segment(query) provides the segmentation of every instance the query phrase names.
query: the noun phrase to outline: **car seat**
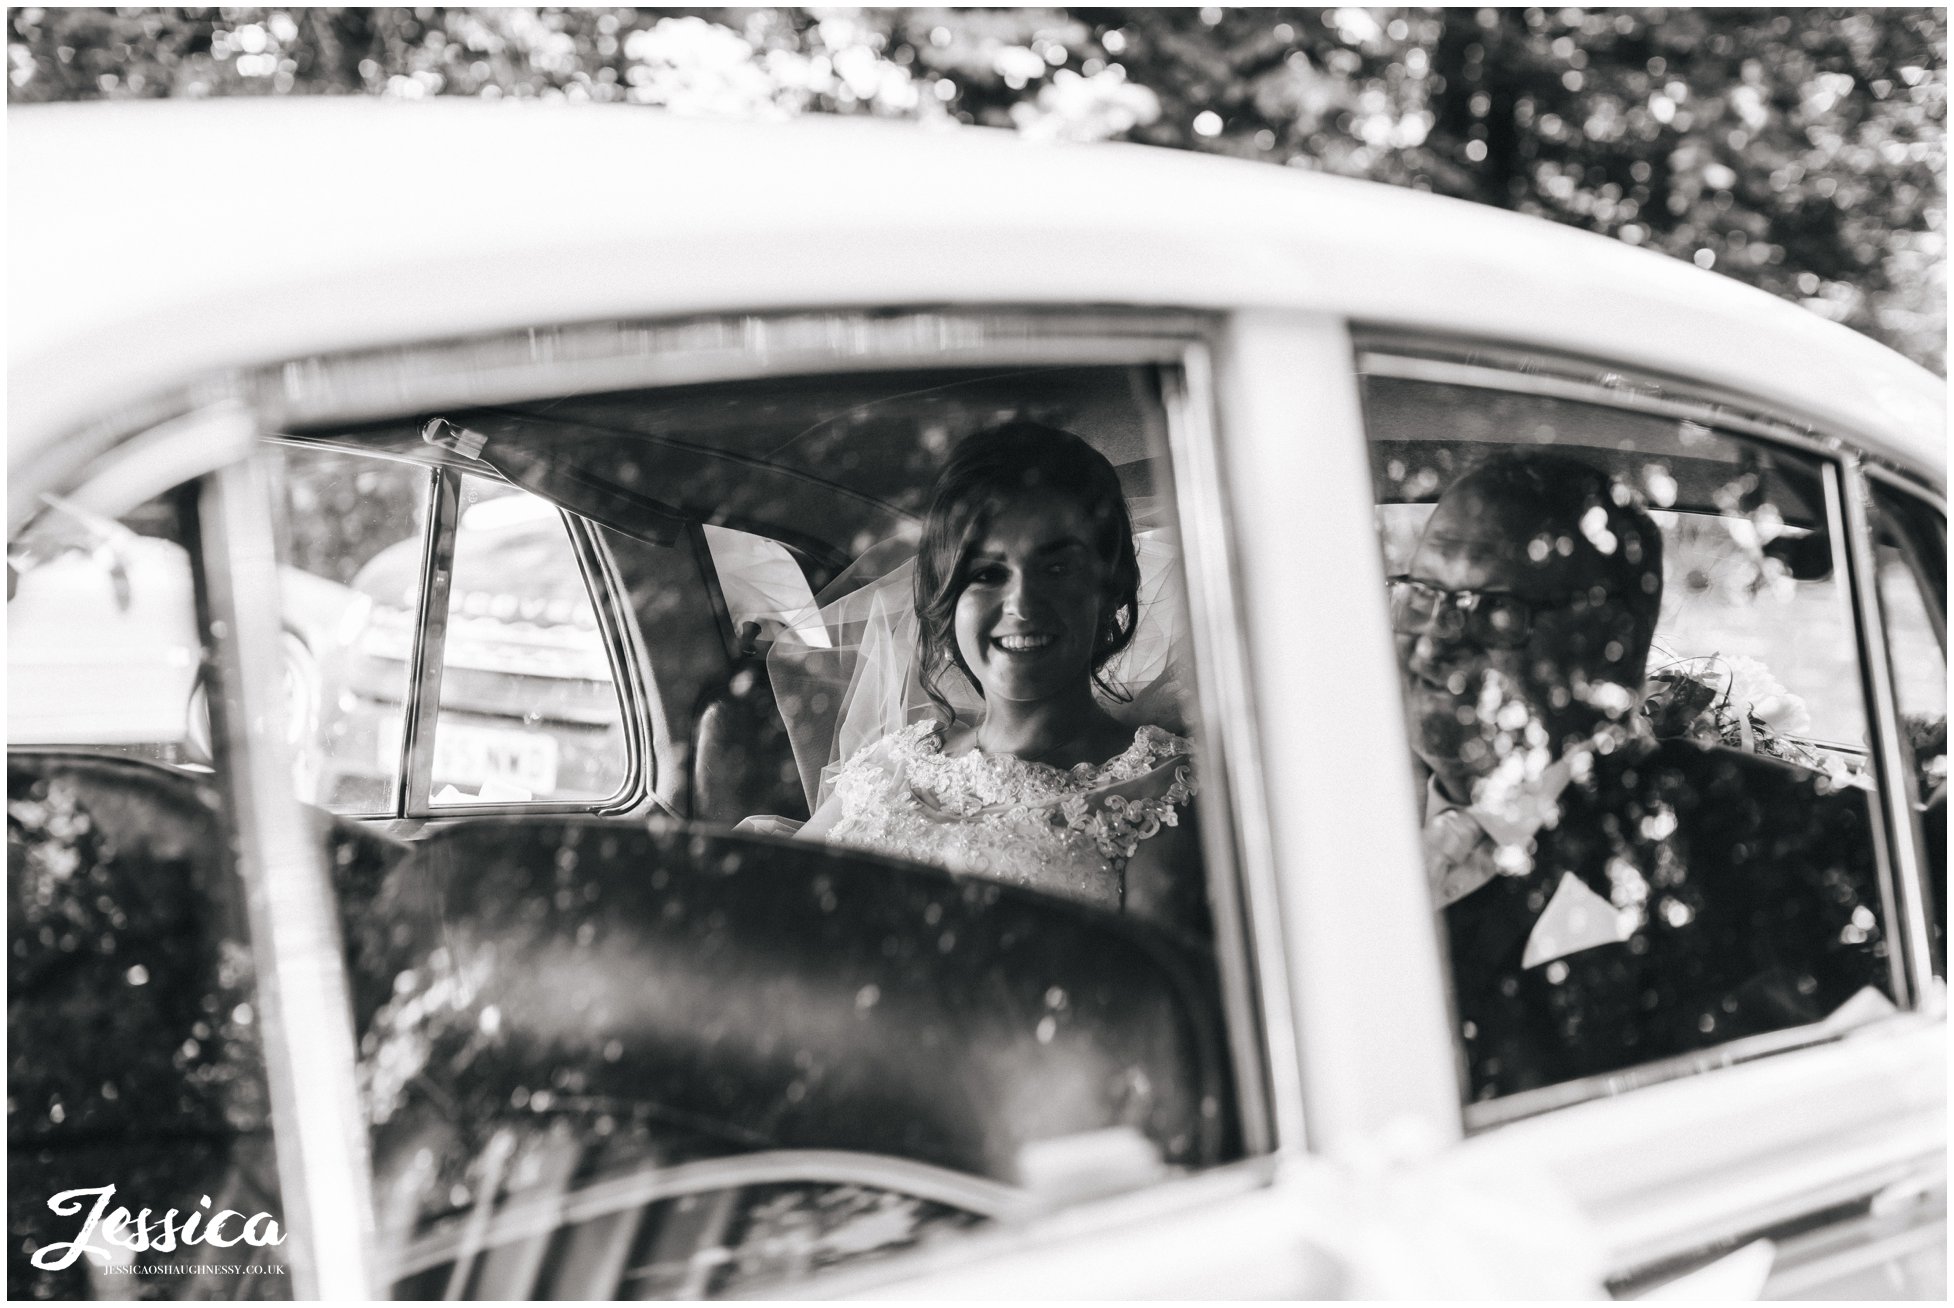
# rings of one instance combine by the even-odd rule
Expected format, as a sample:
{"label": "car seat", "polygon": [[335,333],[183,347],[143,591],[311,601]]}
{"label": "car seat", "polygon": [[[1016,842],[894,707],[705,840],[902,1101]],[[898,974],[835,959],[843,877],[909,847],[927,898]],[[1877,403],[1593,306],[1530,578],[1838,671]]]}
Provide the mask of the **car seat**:
{"label": "car seat", "polygon": [[765,659],[759,649],[760,624],[748,621],[739,627],[739,653],[724,680],[701,695],[693,717],[691,768],[691,815],[697,820],[730,824],[748,816],[767,813],[805,821],[809,814],[786,727],[777,706]]}
{"label": "car seat", "polygon": [[894,1156],[1018,1184],[1027,1146],[1118,1128],[1146,1139],[1169,1166],[1215,1163],[1235,1147],[1213,956],[1136,922],[1015,887],[956,878],[935,868],[809,844],[711,831],[695,825],[591,818],[479,818],[431,832],[382,894],[377,912],[403,930],[388,970],[414,980],[375,1024],[366,1044],[374,1066],[392,1069],[372,1108],[412,1139],[415,1114],[474,1116],[484,1137],[513,1119],[533,1120],[538,1074],[621,1122],[640,1115],[713,1133],[729,1148],[846,1150]]}

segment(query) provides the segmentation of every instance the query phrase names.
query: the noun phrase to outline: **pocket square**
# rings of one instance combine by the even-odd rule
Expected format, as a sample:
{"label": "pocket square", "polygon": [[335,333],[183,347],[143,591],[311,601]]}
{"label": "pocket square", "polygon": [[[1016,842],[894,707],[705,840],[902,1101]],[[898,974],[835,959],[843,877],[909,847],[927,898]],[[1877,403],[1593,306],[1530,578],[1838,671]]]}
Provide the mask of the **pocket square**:
{"label": "pocket square", "polygon": [[1610,902],[1592,890],[1571,872],[1565,872],[1553,896],[1530,933],[1523,955],[1522,968],[1532,968],[1594,946],[1625,942],[1634,932]]}

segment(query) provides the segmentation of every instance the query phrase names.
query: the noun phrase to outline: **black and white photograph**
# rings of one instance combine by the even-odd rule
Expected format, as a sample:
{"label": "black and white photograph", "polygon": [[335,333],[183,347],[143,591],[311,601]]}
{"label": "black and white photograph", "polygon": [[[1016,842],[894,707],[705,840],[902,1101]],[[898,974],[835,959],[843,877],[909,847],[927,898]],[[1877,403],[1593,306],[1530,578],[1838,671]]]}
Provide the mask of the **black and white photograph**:
{"label": "black and white photograph", "polygon": [[10,1300],[1947,1300],[1947,10],[1943,7],[8,8],[7,15],[7,1292]]}

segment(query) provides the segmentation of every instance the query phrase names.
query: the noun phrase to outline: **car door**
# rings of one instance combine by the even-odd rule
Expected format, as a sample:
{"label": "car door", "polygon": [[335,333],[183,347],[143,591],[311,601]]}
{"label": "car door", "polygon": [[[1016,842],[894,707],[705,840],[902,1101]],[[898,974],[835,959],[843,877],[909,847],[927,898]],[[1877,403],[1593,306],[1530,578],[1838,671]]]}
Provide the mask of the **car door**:
{"label": "car door", "polygon": [[[1932,588],[1917,562],[1935,550],[1932,500],[1898,490],[1849,432],[1813,428],[1763,401],[1736,403],[1715,389],[1479,344],[1437,344],[1379,333],[1361,336],[1357,354],[1388,572],[1402,570],[1416,506],[1493,451],[1524,446],[1580,458],[1646,498],[1664,535],[1666,586],[1651,659],[1647,715],[1657,737],[1680,733],[1819,781],[1859,813],[1854,840],[1878,879],[1843,930],[1846,943],[1873,953],[1872,984],[1833,1010],[1726,1037],[1707,1027],[1686,1058],[1619,1055],[1600,1075],[1499,1095],[1468,1073],[1465,1125],[1472,1138],[1526,1150],[1559,1176],[1604,1237],[1610,1288],[1631,1295],[1725,1259],[1767,1297],[1872,1293],[1931,1297],[1940,1291],[1945,1244],[1943,990],[1935,949],[1937,889],[1919,819],[1932,810],[1934,738],[1945,707],[1927,690],[1945,675]],[[1901,721],[1894,686],[1908,685],[1910,722]],[[1656,892],[1655,911],[1687,913]]]}
{"label": "car door", "polygon": [[[9,744],[10,1073],[10,1290],[17,1295],[360,1295],[367,1282],[360,1216],[368,1201],[363,1141],[343,1128],[358,1112],[332,902],[320,846],[339,849],[349,870],[372,854],[357,834],[320,841],[291,804],[278,614],[255,597],[276,593],[268,516],[247,411],[224,403],[125,433],[58,482],[16,486],[34,507],[10,532],[10,565],[30,592],[42,565],[72,573],[78,532],[101,575],[81,571],[79,585],[107,584],[125,639],[57,687],[29,688],[56,744]],[[130,704],[115,658],[181,673],[165,681],[134,679],[141,711],[108,722],[109,736],[89,731],[87,699]],[[208,702],[209,734],[191,698],[199,684]],[[192,1214],[213,1238],[191,1237]]]}

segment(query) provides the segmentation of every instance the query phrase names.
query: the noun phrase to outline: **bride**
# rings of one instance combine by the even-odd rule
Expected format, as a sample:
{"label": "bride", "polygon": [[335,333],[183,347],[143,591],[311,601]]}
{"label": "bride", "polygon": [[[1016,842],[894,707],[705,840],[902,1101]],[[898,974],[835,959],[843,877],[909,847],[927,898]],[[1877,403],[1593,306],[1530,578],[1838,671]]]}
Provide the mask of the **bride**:
{"label": "bride", "polygon": [[[1142,571],[1118,475],[1106,458],[1073,433],[1017,421],[970,437],[958,446],[933,487],[913,576],[912,611],[863,624],[883,634],[866,638],[850,679],[850,698],[885,705],[865,715],[879,731],[826,770],[814,814],[798,835],[936,863],[963,872],[1191,926],[1205,912],[1197,843],[1188,816],[1195,785],[1189,741],[1136,715],[1136,698],[1107,672],[1134,641],[1141,614]],[[783,707],[802,701],[777,648],[772,669]],[[904,688],[919,688],[927,702],[920,720],[908,721]]]}

